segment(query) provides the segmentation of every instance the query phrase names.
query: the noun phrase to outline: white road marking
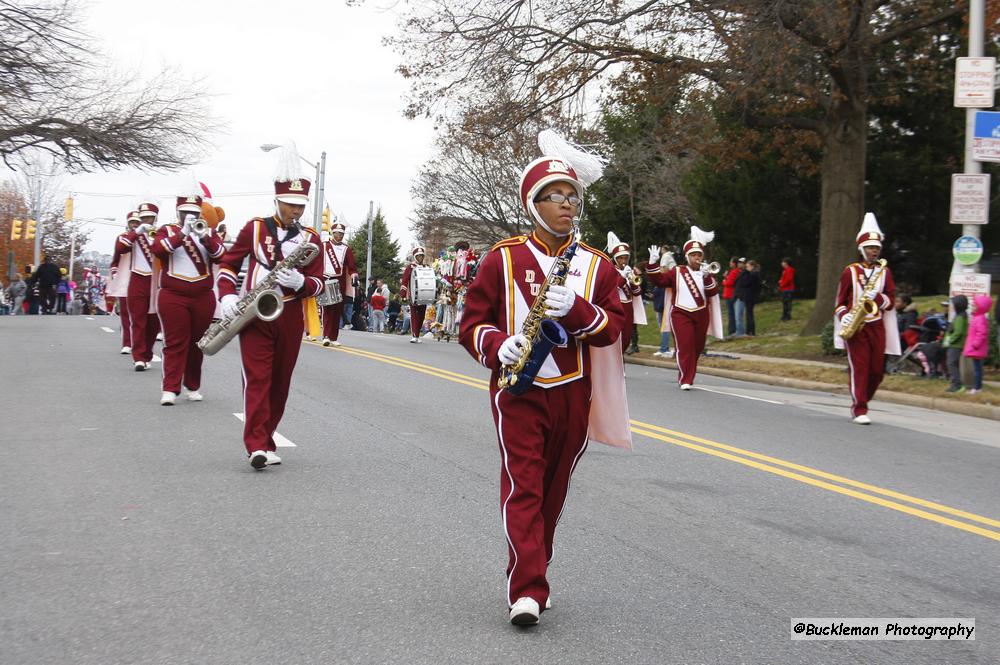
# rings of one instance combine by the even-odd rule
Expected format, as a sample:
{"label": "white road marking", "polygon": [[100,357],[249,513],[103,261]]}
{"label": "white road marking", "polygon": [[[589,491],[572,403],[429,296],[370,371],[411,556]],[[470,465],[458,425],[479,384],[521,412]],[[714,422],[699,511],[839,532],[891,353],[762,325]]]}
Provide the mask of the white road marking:
{"label": "white road marking", "polygon": [[100,329],[108,333],[114,333],[115,331],[109,327],[103,326]]}
{"label": "white road marking", "polygon": [[94,317],[86,316],[88,317],[85,317],[86,320],[94,320]]}
{"label": "white road marking", "polygon": [[[276,431],[273,435],[276,447],[297,447],[295,443],[292,442]],[[244,413],[233,413],[234,416],[242,422],[244,422]]]}
{"label": "white road marking", "polygon": [[700,386],[693,386],[694,389],[704,391],[730,396],[769,403],[783,406],[784,402],[749,396],[736,393],[732,393],[724,391],[712,389]]}

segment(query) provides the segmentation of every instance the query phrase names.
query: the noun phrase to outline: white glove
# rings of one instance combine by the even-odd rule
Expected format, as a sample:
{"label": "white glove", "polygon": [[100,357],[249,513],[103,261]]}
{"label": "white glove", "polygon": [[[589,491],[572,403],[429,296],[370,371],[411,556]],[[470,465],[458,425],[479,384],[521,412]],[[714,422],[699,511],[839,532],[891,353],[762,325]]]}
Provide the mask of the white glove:
{"label": "white glove", "polygon": [[195,216],[190,214],[185,216],[181,231],[182,235],[188,236],[194,232],[192,227]]}
{"label": "white glove", "polygon": [[526,336],[522,334],[516,334],[507,338],[502,344],[498,351],[498,358],[503,365],[513,365],[520,358],[522,350],[528,341]]}
{"label": "white glove", "polygon": [[653,264],[657,264],[659,262],[660,254],[660,250],[659,246],[653,245],[649,247],[649,263]]}
{"label": "white glove", "polygon": [[853,319],[853,314],[849,312],[843,315],[840,320],[841,326],[844,328],[849,327]]}
{"label": "white glove", "polygon": [[546,294],[545,305],[547,309],[546,315],[552,318],[561,318],[567,315],[573,306],[576,296],[576,292],[566,286],[558,285],[551,285]]}
{"label": "white glove", "polygon": [[223,318],[232,318],[237,314],[239,298],[237,295],[227,294],[222,297],[221,302],[221,314]]}
{"label": "white glove", "polygon": [[278,283],[283,287],[295,291],[297,291],[302,288],[305,278],[299,271],[287,268],[282,268],[277,271],[276,276]]}
{"label": "white glove", "polygon": [[153,228],[151,224],[147,223],[142,223],[136,228],[136,232],[138,235],[142,235],[146,234]]}

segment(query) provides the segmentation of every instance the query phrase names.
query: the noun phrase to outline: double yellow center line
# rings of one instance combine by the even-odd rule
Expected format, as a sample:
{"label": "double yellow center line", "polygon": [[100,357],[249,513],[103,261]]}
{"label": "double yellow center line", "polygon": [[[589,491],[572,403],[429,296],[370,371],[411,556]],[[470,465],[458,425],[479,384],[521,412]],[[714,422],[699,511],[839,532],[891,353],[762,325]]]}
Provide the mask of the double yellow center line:
{"label": "double yellow center line", "polygon": [[[862,482],[777,458],[632,419],[631,431],[635,434],[659,441],[672,444],[806,484],[995,540],[1000,542],[1000,521]],[[331,348],[337,351],[396,366],[482,390],[489,390],[489,381],[400,358],[344,346]]]}

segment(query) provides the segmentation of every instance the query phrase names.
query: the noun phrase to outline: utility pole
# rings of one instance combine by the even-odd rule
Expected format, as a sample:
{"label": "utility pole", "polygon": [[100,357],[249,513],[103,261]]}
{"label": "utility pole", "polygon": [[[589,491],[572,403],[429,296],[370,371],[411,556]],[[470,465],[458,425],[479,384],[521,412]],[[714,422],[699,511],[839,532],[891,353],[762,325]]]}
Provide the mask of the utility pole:
{"label": "utility pole", "polygon": [[324,150],[321,154],[321,158],[317,166],[317,196],[315,200],[314,228],[317,232],[321,232],[322,220],[322,212],[325,200],[325,173],[326,153]]}
{"label": "utility pole", "polygon": [[370,201],[368,217],[367,242],[366,276],[365,297],[367,294],[370,286],[372,271],[372,253],[373,231],[373,223],[374,219],[373,212],[373,201]]}
{"label": "utility pole", "polygon": [[36,270],[40,263],[41,241],[44,230],[44,226],[41,219],[41,183],[39,179],[34,204],[34,218],[36,221],[36,228],[34,242],[34,247],[33,262]]}

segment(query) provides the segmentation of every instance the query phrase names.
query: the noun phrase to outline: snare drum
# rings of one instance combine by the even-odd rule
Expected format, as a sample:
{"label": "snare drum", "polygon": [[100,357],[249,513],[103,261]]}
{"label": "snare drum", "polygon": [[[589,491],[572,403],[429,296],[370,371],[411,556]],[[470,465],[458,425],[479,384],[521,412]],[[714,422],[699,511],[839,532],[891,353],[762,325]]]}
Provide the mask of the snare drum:
{"label": "snare drum", "polygon": [[341,303],[343,299],[340,289],[339,281],[335,279],[325,281],[323,292],[317,298],[317,303],[321,306],[329,306]]}
{"label": "snare drum", "polygon": [[409,288],[409,292],[412,304],[419,305],[429,305],[435,302],[437,279],[433,268],[426,266],[414,266],[411,272],[411,276]]}

